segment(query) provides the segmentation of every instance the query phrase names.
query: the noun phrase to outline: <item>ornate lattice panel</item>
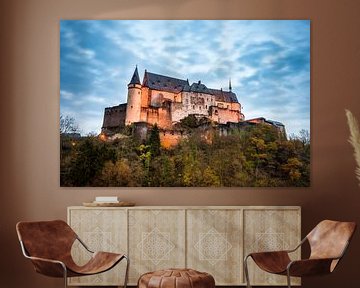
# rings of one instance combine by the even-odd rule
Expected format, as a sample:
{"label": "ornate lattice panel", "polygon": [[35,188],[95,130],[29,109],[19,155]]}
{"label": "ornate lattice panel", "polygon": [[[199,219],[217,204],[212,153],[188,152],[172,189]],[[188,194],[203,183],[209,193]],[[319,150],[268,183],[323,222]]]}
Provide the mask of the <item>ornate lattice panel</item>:
{"label": "ornate lattice panel", "polygon": [[[216,285],[245,286],[245,279],[243,273],[243,257],[251,252],[294,248],[301,241],[300,228],[301,211],[299,207],[246,206],[206,207],[171,207],[164,207],[94,208],[68,207],[68,222],[90,248],[97,250],[109,251],[126,253],[130,258],[129,285],[136,285],[140,275],[147,272],[167,268],[190,268],[209,273],[213,275],[216,281]],[[72,278],[68,284],[80,286],[122,286],[125,269],[125,261],[115,268],[103,274],[88,277]],[[254,265],[253,261],[249,259],[249,268],[251,284],[256,285],[277,286],[286,284],[286,277],[273,275],[262,271]],[[80,245],[75,244],[72,251],[75,261],[80,264],[86,262],[89,256]],[[300,259],[300,250],[292,257]],[[300,281],[294,278],[293,285],[299,285]]]}
{"label": "ornate lattice panel", "polygon": [[[119,253],[126,253],[127,249],[127,211],[123,209],[112,209],[108,210],[102,209],[84,209],[80,210],[69,210],[68,221],[74,230],[88,247],[94,251],[103,251]],[[125,266],[125,261],[123,261],[111,270],[107,272],[91,276],[69,278],[69,285],[122,285],[124,280]],[[76,242],[72,248],[72,254],[76,263],[82,264],[87,262],[89,258],[89,254],[82,246],[79,242]]]}
{"label": "ornate lattice panel", "polygon": [[[244,250],[245,255],[251,252],[271,251],[291,249],[296,247],[299,244],[301,235],[300,226],[300,209],[250,209],[244,211]],[[250,281],[252,285],[286,285],[286,277],[267,273],[258,268],[251,259],[248,259]],[[292,254],[292,258],[300,259],[300,249],[298,251]],[[292,284],[300,284],[300,280],[297,278],[292,278]]]}
{"label": "ornate lattice panel", "polygon": [[242,210],[223,210],[217,209],[211,210],[208,209],[204,210],[187,210],[187,266],[200,271],[208,272],[214,276],[217,285],[238,285],[242,283],[242,261],[243,257],[242,250]]}
{"label": "ornate lattice panel", "polygon": [[153,210],[145,209],[143,210],[129,210],[129,254],[131,261],[131,268],[129,282],[135,284],[141,274],[151,271],[168,268],[185,268],[185,210],[166,210],[162,209],[158,210]]}

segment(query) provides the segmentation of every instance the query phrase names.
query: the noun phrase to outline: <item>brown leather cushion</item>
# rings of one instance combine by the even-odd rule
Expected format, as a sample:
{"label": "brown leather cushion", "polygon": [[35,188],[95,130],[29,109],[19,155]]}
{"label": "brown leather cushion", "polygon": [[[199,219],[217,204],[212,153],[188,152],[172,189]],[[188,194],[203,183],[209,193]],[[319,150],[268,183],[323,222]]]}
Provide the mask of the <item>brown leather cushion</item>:
{"label": "brown leather cushion", "polygon": [[138,288],[196,288],[211,288],[215,287],[215,281],[212,275],[204,272],[200,272],[195,270],[189,269],[167,269],[165,270],[161,270],[144,274],[139,278],[138,284]]}

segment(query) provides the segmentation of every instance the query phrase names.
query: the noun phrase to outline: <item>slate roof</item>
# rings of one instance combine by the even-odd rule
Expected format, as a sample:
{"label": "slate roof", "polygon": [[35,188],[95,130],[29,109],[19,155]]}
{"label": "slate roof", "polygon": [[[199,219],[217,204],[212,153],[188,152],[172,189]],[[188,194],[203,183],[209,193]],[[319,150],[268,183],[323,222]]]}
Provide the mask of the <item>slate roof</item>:
{"label": "slate roof", "polygon": [[212,94],[206,86],[199,81],[198,83],[193,83],[190,87],[190,92],[203,93],[208,94]]}
{"label": "slate roof", "polygon": [[246,120],[246,122],[252,123],[251,122],[251,121],[255,121],[260,120],[266,123],[268,123],[274,126],[279,127],[284,127],[286,126],[282,123],[278,121],[267,119],[263,117],[256,117],[258,118],[254,118]]}
{"label": "slate roof", "polygon": [[284,124],[278,121],[268,119],[265,121],[273,125],[278,127],[281,126],[286,126]]}
{"label": "slate roof", "polygon": [[187,80],[184,80],[170,77],[157,74],[148,72],[145,69],[145,73],[143,81],[143,86],[148,87],[155,90],[166,91],[174,93],[178,93],[182,91],[185,86],[189,84]]}
{"label": "slate roof", "polygon": [[238,100],[236,94],[230,91],[225,91],[217,89],[209,89],[211,93],[211,94],[215,96],[215,100],[217,101],[233,103],[238,103]]}
{"label": "slate roof", "polygon": [[[183,92],[191,92],[209,94],[215,96],[215,100],[218,101],[233,103],[238,103],[238,98],[237,100],[236,94],[230,91],[225,91],[216,89],[212,89],[208,88],[200,81],[197,83],[189,84],[188,80],[184,80],[153,73],[145,71],[143,82],[142,86],[148,87],[155,90],[164,91],[175,93]],[[137,68],[134,74],[137,72]]]}
{"label": "slate roof", "polygon": [[140,78],[139,76],[137,67],[136,67],[133,75],[131,80],[129,84],[140,84],[141,86]]}

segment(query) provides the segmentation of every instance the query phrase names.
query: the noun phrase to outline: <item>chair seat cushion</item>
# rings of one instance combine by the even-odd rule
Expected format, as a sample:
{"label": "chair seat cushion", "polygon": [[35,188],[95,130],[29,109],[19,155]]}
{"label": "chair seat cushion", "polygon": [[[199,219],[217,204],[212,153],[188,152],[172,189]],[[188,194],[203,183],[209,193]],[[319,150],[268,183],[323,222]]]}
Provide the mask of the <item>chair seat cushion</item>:
{"label": "chair seat cushion", "polygon": [[105,252],[95,252],[92,257],[85,265],[81,266],[77,266],[74,262],[70,261],[66,264],[67,268],[69,269],[68,276],[69,277],[77,276],[90,275],[99,273],[104,272],[110,269],[116,265],[119,261],[123,259],[124,255],[115,253]]}
{"label": "chair seat cushion", "polygon": [[253,259],[258,266],[262,269],[270,273],[281,274],[286,274],[287,265],[291,262],[291,261],[287,252],[285,251],[277,251],[275,252],[264,252],[252,253],[250,254]]}
{"label": "chair seat cushion", "polygon": [[212,275],[204,272],[200,272],[192,269],[167,269],[147,273],[142,275],[139,279],[138,284],[138,288],[189,288],[187,287],[196,288],[211,288],[215,287],[215,281]]}

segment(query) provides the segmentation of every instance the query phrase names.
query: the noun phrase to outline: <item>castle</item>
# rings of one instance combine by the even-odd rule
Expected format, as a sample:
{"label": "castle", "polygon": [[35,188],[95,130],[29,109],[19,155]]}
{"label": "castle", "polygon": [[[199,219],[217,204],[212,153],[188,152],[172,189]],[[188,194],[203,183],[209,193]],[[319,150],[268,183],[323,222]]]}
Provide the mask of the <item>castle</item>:
{"label": "castle", "polygon": [[269,125],[277,126],[280,130],[284,130],[284,125],[278,122],[270,122],[263,118],[258,118],[245,121],[241,105],[238,100],[236,94],[232,92],[231,81],[229,81],[229,91],[225,91],[221,89],[212,89],[208,87],[200,81],[190,84],[188,80],[174,78],[145,71],[142,84],[136,67],[128,87],[127,103],[121,104],[116,106],[105,108],[102,130],[102,135],[110,135],[116,133],[119,129],[129,125],[134,124],[142,134],[146,133],[148,126],[156,124],[162,132],[160,136],[163,146],[171,146],[177,143],[181,136],[178,131],[172,128],[183,119],[190,115],[194,115],[199,118],[204,117],[219,125],[232,124],[230,123],[252,124],[266,121]]}
{"label": "castle", "polygon": [[105,108],[104,120],[102,130],[110,132],[120,126],[121,127],[134,123],[143,122],[150,124],[156,124],[161,129],[171,129],[173,125],[190,114],[207,117],[213,121],[220,124],[224,124],[228,122],[233,122],[237,123],[244,120],[244,116],[241,112],[241,105],[238,101],[235,93],[231,92],[231,82],[229,82],[229,91],[218,90],[209,88],[199,81],[190,85],[188,80],[174,78],[145,71],[142,83],[140,81],[137,67],[136,67],[128,87],[127,103],[112,107]]}

